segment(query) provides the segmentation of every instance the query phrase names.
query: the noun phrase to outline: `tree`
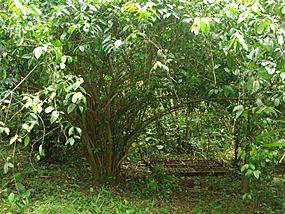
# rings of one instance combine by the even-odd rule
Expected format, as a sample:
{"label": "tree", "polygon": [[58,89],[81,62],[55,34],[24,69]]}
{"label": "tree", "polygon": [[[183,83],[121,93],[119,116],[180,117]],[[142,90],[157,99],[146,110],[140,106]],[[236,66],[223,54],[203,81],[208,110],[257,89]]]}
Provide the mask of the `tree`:
{"label": "tree", "polygon": [[[24,140],[26,145],[40,142],[39,153],[44,155],[44,139],[47,133],[45,116],[49,118],[49,122],[58,125],[66,134],[66,143],[72,145],[81,137],[96,181],[102,183],[110,178],[118,175],[121,163],[126,157],[131,146],[146,126],[167,114],[177,110],[202,101],[218,103],[234,111],[237,120],[242,117],[247,118],[247,112],[259,112],[265,118],[269,117],[266,111],[276,111],[262,103],[253,109],[257,95],[271,106],[272,102],[266,98],[269,92],[271,98],[277,95],[271,88],[277,86],[280,81],[284,81],[282,68],[283,42],[282,32],[278,30],[279,19],[284,7],[280,2],[234,1],[157,1],[153,2],[139,1],[135,2],[113,1],[54,1],[44,2],[37,0],[5,2],[4,1],[0,19],[1,53],[1,74],[8,85],[4,87],[1,103],[6,102],[5,112],[9,111],[10,107],[19,108],[22,113],[19,119],[23,127],[15,135],[9,143]],[[35,125],[43,130],[41,140],[30,139]],[[280,105],[280,99],[274,98],[274,103]],[[278,59],[278,63],[273,62],[274,57]],[[5,123],[1,129],[7,128]]]}

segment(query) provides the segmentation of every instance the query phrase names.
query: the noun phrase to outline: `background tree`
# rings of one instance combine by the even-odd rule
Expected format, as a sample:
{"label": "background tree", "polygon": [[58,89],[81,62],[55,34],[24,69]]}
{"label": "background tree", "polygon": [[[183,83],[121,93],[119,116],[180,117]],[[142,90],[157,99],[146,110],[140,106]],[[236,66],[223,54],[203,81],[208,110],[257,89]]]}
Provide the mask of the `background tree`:
{"label": "background tree", "polygon": [[[64,131],[66,144],[74,145],[81,137],[96,181],[100,183],[118,175],[122,162],[126,157],[132,145],[148,125],[173,112],[173,120],[180,118],[178,110],[187,109],[189,115],[200,103],[217,103],[212,111],[234,113],[233,128],[236,139],[236,151],[240,148],[240,155],[246,163],[250,161],[251,152],[262,146],[261,140],[256,145],[256,139],[262,132],[274,129],[279,106],[283,105],[284,88],[283,49],[284,44],[280,18],[284,12],[283,2],[253,1],[155,1],[151,2],[139,1],[135,2],[113,1],[55,1],[43,2],[35,0],[4,2],[1,9],[0,28],[1,73],[3,85],[0,103],[5,115],[11,115],[11,120],[6,116],[2,118],[1,129],[7,132],[7,122],[20,128],[13,129],[10,144],[23,140],[25,146],[38,144],[39,155],[44,155],[45,138],[53,129],[47,130],[47,123],[56,124],[55,128]],[[259,171],[255,168],[247,174],[259,178]],[[33,139],[34,126],[39,128],[41,135]],[[17,118],[18,123],[13,122]]]}

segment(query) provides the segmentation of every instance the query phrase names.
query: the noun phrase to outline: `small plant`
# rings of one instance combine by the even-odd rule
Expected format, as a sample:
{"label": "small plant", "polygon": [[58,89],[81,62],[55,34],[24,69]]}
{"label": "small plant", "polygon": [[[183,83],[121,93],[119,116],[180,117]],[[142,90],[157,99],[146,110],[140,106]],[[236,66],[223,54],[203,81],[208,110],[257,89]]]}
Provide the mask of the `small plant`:
{"label": "small plant", "polygon": [[133,192],[138,192],[144,195],[149,195],[147,196],[154,195],[162,195],[167,194],[171,192],[175,189],[175,190],[179,189],[178,178],[172,175],[167,174],[164,170],[160,165],[155,165],[153,168],[153,172],[150,176],[142,177],[138,180],[132,182],[128,184],[129,189]]}
{"label": "small plant", "polygon": [[0,197],[3,203],[2,204],[3,207],[0,206],[3,212],[8,214],[11,213],[24,213],[24,212],[29,204],[31,203],[30,197],[31,193],[34,190],[30,189],[26,189],[23,184],[19,183],[17,183],[15,184],[16,188],[16,191],[8,191],[10,190],[6,188],[0,191]]}

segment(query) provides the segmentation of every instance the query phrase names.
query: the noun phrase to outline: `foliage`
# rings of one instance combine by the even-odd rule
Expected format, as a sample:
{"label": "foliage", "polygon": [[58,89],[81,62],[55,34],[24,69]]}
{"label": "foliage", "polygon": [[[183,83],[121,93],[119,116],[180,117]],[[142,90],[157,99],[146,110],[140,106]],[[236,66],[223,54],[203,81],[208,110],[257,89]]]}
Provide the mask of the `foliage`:
{"label": "foliage", "polygon": [[173,190],[178,191],[178,189],[180,189],[179,185],[178,178],[172,175],[166,174],[161,166],[157,165],[155,165],[153,171],[151,175],[143,176],[142,176],[137,180],[132,181],[127,183],[127,188],[128,188],[134,193],[138,194],[138,193],[145,196],[162,195],[168,195],[172,193]]}
{"label": "foliage", "polygon": [[17,192],[10,192],[6,189],[4,189],[0,191],[0,195],[2,199],[2,204],[0,207],[1,208],[3,212],[8,213],[24,213],[24,212],[30,204],[31,203],[30,199],[30,195],[32,190],[26,190],[26,188],[21,183],[17,183],[15,184]]}
{"label": "foliage", "polygon": [[[82,143],[78,148],[85,151],[96,182],[104,183],[110,178],[118,177],[122,163],[128,155],[133,145],[139,141],[148,141],[149,136],[141,135],[145,129],[151,129],[156,148],[173,147],[167,140],[176,141],[177,151],[182,150],[189,145],[189,129],[179,129],[182,125],[191,126],[187,121],[190,115],[198,114],[206,107],[208,119],[224,113],[231,124],[226,129],[235,148],[235,161],[237,162],[237,152],[240,147],[240,162],[244,163],[243,173],[259,178],[264,157],[275,163],[277,154],[275,147],[262,152],[262,145],[270,142],[254,141],[260,134],[284,127],[284,29],[284,1],[231,1],[227,0],[183,1],[80,1],[41,1],[37,0],[15,1],[1,1],[0,15],[0,73],[1,79],[0,94],[0,133],[2,139],[12,145],[18,144],[37,149],[35,158],[39,159],[44,156],[49,145],[46,141],[48,136],[55,131],[61,132],[63,144],[73,146]],[[210,136],[211,130],[203,133],[203,137],[209,136],[209,142],[218,135],[217,145],[221,134]],[[168,134],[159,134],[159,123],[163,124],[161,131],[168,130]],[[184,110],[188,115],[183,118]]]}

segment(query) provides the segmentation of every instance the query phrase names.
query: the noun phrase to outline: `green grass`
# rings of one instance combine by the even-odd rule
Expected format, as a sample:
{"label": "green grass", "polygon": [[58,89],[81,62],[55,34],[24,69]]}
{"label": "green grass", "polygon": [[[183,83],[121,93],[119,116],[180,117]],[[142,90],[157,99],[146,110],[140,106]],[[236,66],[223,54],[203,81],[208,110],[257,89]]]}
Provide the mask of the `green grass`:
{"label": "green grass", "polygon": [[[216,214],[224,213],[228,214],[265,213],[283,214],[285,206],[284,201],[285,187],[282,179],[276,180],[271,185],[263,186],[257,191],[257,195],[252,201],[243,201],[241,191],[241,182],[239,177],[201,177],[177,178],[170,176],[162,175],[153,175],[147,176],[134,173],[130,176],[122,178],[121,182],[114,186],[96,187],[92,182],[91,176],[85,161],[78,158],[74,161],[69,161],[65,164],[59,163],[48,164],[43,161],[34,165],[36,170],[30,165],[27,157],[22,152],[16,155],[15,166],[14,172],[10,170],[9,174],[4,174],[2,169],[0,172],[1,183],[0,190],[0,214],[6,214],[10,210],[14,214],[18,210],[28,214],[86,214],[90,213],[123,214],[127,213],[142,214],[148,214],[188,213],[198,214],[211,213]],[[15,195],[15,199],[9,202],[9,195],[12,191]],[[25,189],[20,186],[15,186],[16,182],[23,184]],[[28,191],[30,195],[24,199]]]}
{"label": "green grass", "polygon": [[33,208],[28,209],[27,213],[44,214],[51,213],[72,214],[105,213],[134,213],[169,213],[169,209],[159,209],[155,207],[155,202],[150,200],[137,201],[133,200],[129,200],[113,195],[112,192],[104,189],[101,189],[98,193],[94,194],[90,194],[78,192],[62,193],[56,193],[51,196],[45,196],[40,200],[36,201],[33,205]]}

